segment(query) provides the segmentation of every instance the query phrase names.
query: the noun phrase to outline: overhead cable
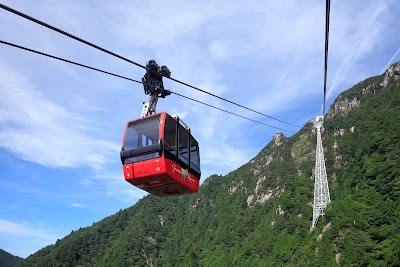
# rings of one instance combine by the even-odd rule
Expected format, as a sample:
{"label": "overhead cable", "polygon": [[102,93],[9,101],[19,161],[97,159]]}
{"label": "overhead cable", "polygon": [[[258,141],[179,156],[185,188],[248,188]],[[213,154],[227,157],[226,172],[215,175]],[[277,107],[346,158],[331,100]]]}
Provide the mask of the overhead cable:
{"label": "overhead cable", "polygon": [[107,74],[121,78],[129,80],[134,82],[141,83],[143,83],[142,82],[126,77],[109,72],[92,67],[82,64],[69,60],[65,59],[55,56],[48,54],[35,50],[28,48],[15,44],[0,40],[0,44],[1,43],[11,46],[28,51],[45,56],[62,61],[72,64],[76,65],[93,70]]}
{"label": "overhead cable", "polygon": [[325,41],[325,56],[324,75],[324,90],[323,109],[323,114],[325,114],[326,104],[326,96],[327,78],[328,58],[328,52],[329,38],[329,34],[330,14],[330,0],[326,0],[326,14]]}
{"label": "overhead cable", "polygon": [[171,77],[169,79],[184,85],[202,92],[210,95],[217,98],[232,104],[238,106],[242,108],[253,112],[264,116],[269,118],[286,124],[294,127],[301,128],[301,127],[284,121],[273,117],[269,115],[265,114],[255,110],[242,105],[229,100],[211,93],[194,86],[188,84],[177,80]]}
{"label": "overhead cable", "polygon": [[[120,75],[110,72],[106,71],[86,65],[69,60],[52,55],[35,50],[15,44],[0,40],[0,43],[4,44],[24,50],[38,54],[55,59],[72,64],[82,67],[86,68],[106,74],[134,82],[143,84],[143,82],[133,79]],[[209,104],[183,95],[175,92],[171,91],[171,93],[176,95],[193,101],[207,106],[224,112],[262,125],[280,130],[287,132],[294,133],[295,132],[284,129],[260,122],[238,114],[229,111]]]}
{"label": "overhead cable", "polygon": [[266,124],[262,122],[257,121],[241,115],[228,111],[223,109],[200,101],[186,96],[180,94],[175,92],[171,92],[171,93],[182,97],[193,101],[199,103],[213,108],[230,114],[244,119],[249,120],[253,122],[267,126],[273,128],[284,131],[292,133],[296,133],[293,131],[291,131],[280,128]]}
{"label": "overhead cable", "polygon": [[78,41],[95,48],[109,54],[128,62],[142,68],[146,69],[146,67],[138,63],[133,61],[126,58],[94,44],[78,37],[62,30],[30,16],[21,12],[4,5],[0,3],[0,7],[10,12],[25,18],[36,23],[55,31],[67,36]]}
{"label": "overhead cable", "polygon": [[[4,5],[0,3],[0,7],[8,11],[32,21],[50,29],[60,33],[73,39],[78,41],[109,54],[142,68],[151,71],[153,71],[143,65],[108,50],[85,40],[62,30],[44,22],[34,18],[28,15],[16,10]],[[242,105],[232,101],[216,95],[204,90],[197,87],[170,77],[164,77],[166,78],[186,86],[217,98],[219,99],[253,112],[269,118],[291,126],[299,128],[303,128],[302,127],[295,125],[273,117]]]}

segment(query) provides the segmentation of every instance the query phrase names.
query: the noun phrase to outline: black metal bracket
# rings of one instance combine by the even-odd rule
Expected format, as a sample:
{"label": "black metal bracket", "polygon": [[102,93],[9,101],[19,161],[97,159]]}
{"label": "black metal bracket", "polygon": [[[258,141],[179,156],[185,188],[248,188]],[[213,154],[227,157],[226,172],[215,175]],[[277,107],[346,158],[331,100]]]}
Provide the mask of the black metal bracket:
{"label": "black metal bracket", "polygon": [[166,96],[171,94],[171,91],[167,90],[164,89],[163,80],[162,82],[162,77],[170,77],[171,73],[167,66],[164,65],[160,67],[156,62],[155,60],[149,60],[146,65],[146,73],[142,79],[145,94],[150,95],[157,95],[158,97],[165,98]]}

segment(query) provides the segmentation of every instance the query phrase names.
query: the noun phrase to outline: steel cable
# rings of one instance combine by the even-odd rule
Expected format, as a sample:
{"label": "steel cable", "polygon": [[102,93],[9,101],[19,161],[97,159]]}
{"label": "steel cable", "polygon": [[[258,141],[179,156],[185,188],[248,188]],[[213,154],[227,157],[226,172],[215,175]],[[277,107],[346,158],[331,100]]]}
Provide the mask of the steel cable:
{"label": "steel cable", "polygon": [[[117,54],[99,46],[85,40],[62,30],[44,22],[30,16],[0,3],[0,7],[10,12],[36,23],[55,31],[60,33],[73,39],[83,43],[111,55],[142,68],[151,71],[153,71],[145,66],[138,63],[127,58]],[[272,119],[291,126],[299,128],[303,128],[302,127],[292,124],[263,113],[255,110],[234,102],[225,98],[221,97],[194,86],[171,77],[164,77],[191,88],[202,92],[234,105],[238,106],[242,108]]]}
{"label": "steel cable", "polygon": [[[62,58],[52,55],[35,50],[15,44],[0,40],[0,43],[24,50],[41,55],[55,59],[72,64],[92,70],[96,71],[113,76],[124,79],[134,82],[143,84],[143,82],[110,72],[106,71],[76,62]],[[254,120],[249,118],[229,111],[209,104],[183,95],[175,92],[171,91],[171,93],[181,97],[204,105],[224,112],[244,119],[263,125],[269,127],[284,131],[286,132],[295,133],[295,132],[277,127]]]}

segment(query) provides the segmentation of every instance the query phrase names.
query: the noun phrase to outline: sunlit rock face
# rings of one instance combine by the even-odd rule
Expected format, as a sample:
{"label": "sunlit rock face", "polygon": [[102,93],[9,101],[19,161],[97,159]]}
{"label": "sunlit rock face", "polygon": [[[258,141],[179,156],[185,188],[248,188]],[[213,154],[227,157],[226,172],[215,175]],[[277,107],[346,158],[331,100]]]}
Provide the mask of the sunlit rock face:
{"label": "sunlit rock face", "polygon": [[275,134],[273,138],[275,148],[276,147],[277,147],[281,145],[284,141],[286,138],[286,137],[283,133],[279,132]]}
{"label": "sunlit rock face", "polygon": [[386,88],[390,81],[395,82],[400,80],[400,62],[399,62],[395,64],[394,64],[389,67],[385,73],[384,79],[380,85]]}
{"label": "sunlit rock face", "polygon": [[352,110],[360,106],[360,100],[354,97],[353,99],[345,99],[337,101],[332,105],[327,114],[326,118],[332,118],[336,116],[345,116]]}

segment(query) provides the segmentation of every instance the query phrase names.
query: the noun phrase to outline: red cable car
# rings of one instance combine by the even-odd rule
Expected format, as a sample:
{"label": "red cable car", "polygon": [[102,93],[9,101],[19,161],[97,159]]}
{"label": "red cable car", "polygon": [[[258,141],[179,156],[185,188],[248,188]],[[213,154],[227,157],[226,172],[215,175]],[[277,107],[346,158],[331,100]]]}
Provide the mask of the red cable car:
{"label": "red cable car", "polygon": [[179,195],[189,193],[193,193],[198,192],[200,176],[201,176],[200,167],[199,144],[191,134],[189,127],[177,118],[173,118],[165,112],[156,113],[156,107],[159,97],[164,98],[172,93],[168,90],[165,90],[163,84],[162,77],[170,77],[171,71],[165,66],[159,66],[153,59],[146,63],[146,73],[142,80],[145,94],[150,95],[149,99],[143,103],[141,118],[128,122],[125,128],[120,155],[123,166],[125,180],[134,185],[154,195],[163,196]]}
{"label": "red cable car", "polygon": [[126,125],[122,143],[121,158],[125,180],[134,185],[152,194],[159,196],[164,196],[179,195],[189,193],[194,193],[198,191],[200,176],[201,176],[200,167],[199,144],[191,134],[190,130],[178,117],[174,118],[169,115],[165,112],[155,114],[143,117],[139,119],[128,122]]}

